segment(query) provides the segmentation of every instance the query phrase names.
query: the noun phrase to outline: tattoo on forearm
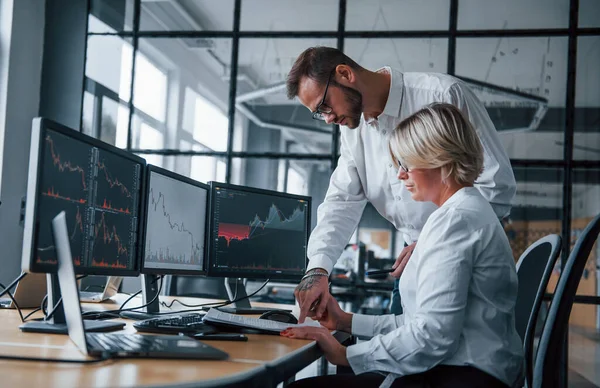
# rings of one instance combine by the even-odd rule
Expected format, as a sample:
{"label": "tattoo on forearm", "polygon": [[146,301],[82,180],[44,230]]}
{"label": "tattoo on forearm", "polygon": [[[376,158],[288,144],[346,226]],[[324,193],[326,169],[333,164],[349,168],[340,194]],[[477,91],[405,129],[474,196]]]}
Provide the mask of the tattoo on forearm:
{"label": "tattoo on forearm", "polygon": [[298,286],[298,291],[305,291],[311,289],[313,286],[321,281],[323,277],[321,276],[317,276],[315,277],[309,277],[303,280]]}

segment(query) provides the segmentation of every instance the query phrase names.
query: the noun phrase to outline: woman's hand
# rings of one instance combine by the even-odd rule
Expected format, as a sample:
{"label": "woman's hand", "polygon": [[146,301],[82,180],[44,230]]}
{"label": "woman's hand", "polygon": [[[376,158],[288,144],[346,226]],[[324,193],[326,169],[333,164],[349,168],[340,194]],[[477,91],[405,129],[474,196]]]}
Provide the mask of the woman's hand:
{"label": "woman's hand", "polygon": [[395,278],[400,278],[400,277],[410,258],[416,246],[416,242],[411,244],[403,248],[403,249],[396,260],[393,266],[394,270],[390,275]]}
{"label": "woman's hand", "polygon": [[317,342],[324,353],[327,360],[334,365],[349,366],[349,363],[346,356],[346,347],[340,344],[333,336],[328,329],[320,327],[305,326],[305,327],[288,328],[280,333],[281,336],[298,339],[308,339],[317,341]]}

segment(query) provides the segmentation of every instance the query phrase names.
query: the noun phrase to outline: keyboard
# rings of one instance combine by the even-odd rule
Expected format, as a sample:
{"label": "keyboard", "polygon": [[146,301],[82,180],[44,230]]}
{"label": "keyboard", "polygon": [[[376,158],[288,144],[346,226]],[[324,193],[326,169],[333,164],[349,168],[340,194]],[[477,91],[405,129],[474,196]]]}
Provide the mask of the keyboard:
{"label": "keyboard", "polygon": [[170,315],[138,321],[133,324],[134,328],[138,331],[143,332],[168,334],[189,333],[217,333],[217,329],[203,322],[204,313],[185,313],[187,314],[175,315]]}
{"label": "keyboard", "polygon": [[80,291],[79,294],[80,298],[85,298],[89,299],[96,298],[101,298],[99,297],[103,294],[101,292],[85,291]]}
{"label": "keyboard", "polygon": [[90,334],[86,334],[88,341],[96,341],[104,350],[115,351],[124,351],[133,352],[143,350],[147,350],[160,351],[164,348],[160,341],[157,341],[153,338],[149,338],[142,335],[107,334],[101,333],[92,333]]}

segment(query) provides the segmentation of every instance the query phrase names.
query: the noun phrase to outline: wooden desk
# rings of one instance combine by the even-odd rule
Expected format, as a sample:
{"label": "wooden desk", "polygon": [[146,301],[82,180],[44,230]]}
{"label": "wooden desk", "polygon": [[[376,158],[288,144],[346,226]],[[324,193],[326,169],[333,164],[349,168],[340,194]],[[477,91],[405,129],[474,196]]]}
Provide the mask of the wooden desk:
{"label": "wooden desk", "polygon": [[[271,335],[248,334],[249,342],[211,341],[207,343],[228,353],[231,357],[224,361],[199,361],[151,359],[128,359],[112,360],[92,365],[42,362],[29,362],[0,360],[0,386],[15,387],[116,387],[135,386],[212,387],[223,386],[264,387],[273,386],[292,377],[299,371],[321,357],[322,353],[314,341],[292,339]],[[67,336],[21,332],[18,328],[21,322],[16,310],[0,310],[0,354],[5,355],[56,358],[86,359]],[[86,310],[92,308],[101,310],[116,308],[118,304],[83,304]],[[188,303],[200,303],[206,301],[192,298],[177,298]],[[344,333],[336,333],[336,338],[343,342],[350,337]],[[127,321],[124,332],[133,333],[132,321]],[[118,295],[116,300],[123,301],[124,295]],[[280,308],[287,305],[271,305]],[[164,300],[173,299],[165,296]]]}

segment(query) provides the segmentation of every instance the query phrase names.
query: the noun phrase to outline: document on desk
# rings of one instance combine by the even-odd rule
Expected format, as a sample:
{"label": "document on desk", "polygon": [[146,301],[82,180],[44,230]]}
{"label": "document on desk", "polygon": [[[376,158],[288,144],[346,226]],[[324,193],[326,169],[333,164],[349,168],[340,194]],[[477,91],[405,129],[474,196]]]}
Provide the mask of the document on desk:
{"label": "document on desk", "polygon": [[317,327],[322,326],[316,321],[306,321],[302,324],[297,324],[285,323],[269,320],[249,317],[241,315],[232,314],[220,311],[212,307],[204,317],[203,320],[207,322],[218,323],[259,330],[266,331],[273,333],[279,333],[287,328],[294,327],[312,326]]}

